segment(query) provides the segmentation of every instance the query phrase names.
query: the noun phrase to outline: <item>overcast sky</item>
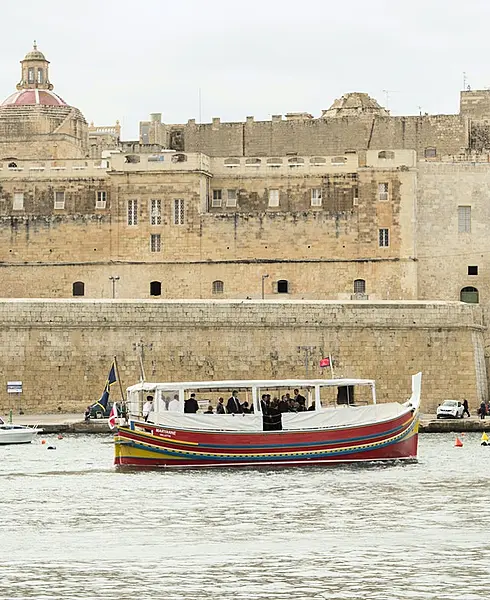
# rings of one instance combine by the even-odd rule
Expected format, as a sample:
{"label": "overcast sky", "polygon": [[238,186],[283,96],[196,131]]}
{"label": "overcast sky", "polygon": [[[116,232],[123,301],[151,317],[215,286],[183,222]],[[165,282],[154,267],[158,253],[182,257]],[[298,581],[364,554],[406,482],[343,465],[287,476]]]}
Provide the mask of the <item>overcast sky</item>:
{"label": "overcast sky", "polygon": [[458,113],[459,92],[463,85],[463,72],[467,72],[467,83],[475,89],[490,87],[490,38],[488,31],[490,4],[487,0],[410,0],[296,0],[132,0],[64,0],[26,0],[9,2],[1,1],[0,74],[0,96],[8,97],[21,77],[19,61],[32,46],[33,38],[51,63],[50,78],[57,93],[97,125],[111,125],[119,118],[125,139],[137,139],[139,121],[148,119],[151,112],[161,112],[166,123],[185,123],[191,118],[208,122],[217,115],[224,121],[242,121],[249,115],[268,120],[272,114],[306,111],[318,116],[337,98],[349,91],[366,91],[395,114]]}

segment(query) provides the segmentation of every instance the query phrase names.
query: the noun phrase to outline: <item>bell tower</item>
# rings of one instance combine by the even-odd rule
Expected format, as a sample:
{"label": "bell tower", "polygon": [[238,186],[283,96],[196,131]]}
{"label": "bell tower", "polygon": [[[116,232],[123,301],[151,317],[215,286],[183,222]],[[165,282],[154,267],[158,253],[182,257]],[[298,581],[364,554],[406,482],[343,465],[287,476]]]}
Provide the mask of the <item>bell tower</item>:
{"label": "bell tower", "polygon": [[52,90],[53,86],[49,81],[49,61],[47,61],[43,53],[38,50],[37,47],[36,40],[34,42],[32,51],[28,52],[25,57],[21,62],[22,69],[21,80],[17,85],[17,90],[34,89]]}

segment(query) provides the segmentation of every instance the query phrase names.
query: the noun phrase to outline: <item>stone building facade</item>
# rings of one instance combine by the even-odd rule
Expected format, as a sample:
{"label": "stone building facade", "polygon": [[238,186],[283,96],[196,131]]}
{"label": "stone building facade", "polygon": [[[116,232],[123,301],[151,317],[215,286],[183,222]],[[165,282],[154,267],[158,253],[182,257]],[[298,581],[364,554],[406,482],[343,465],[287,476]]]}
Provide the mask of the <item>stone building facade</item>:
{"label": "stone building facade", "polygon": [[[241,123],[223,123],[216,117],[209,123],[166,124],[159,112],[140,124],[140,139],[123,142],[119,122],[108,126],[88,125],[82,113],[54,94],[46,58],[36,47],[24,57],[18,90],[0,105],[0,298],[71,298],[163,301],[176,299],[229,300],[333,301],[370,303],[433,300],[481,304],[484,323],[488,318],[490,291],[487,232],[490,173],[490,91],[461,91],[459,115],[393,116],[365,93],[345,94],[316,118],[307,112],[273,116],[270,121],[257,121],[251,116]],[[486,391],[472,379],[476,398],[486,397]]]}

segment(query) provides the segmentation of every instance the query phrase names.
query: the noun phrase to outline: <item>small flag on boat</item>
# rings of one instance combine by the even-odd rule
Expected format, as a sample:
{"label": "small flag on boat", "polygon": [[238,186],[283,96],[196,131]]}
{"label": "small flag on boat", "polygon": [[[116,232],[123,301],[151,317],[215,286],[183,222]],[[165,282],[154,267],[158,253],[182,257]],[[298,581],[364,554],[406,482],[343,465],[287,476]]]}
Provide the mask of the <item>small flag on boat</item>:
{"label": "small flag on boat", "polygon": [[96,405],[98,405],[105,411],[109,399],[110,387],[113,384],[117,381],[116,373],[115,362],[113,361],[104,389],[103,393]]}
{"label": "small flag on boat", "polygon": [[114,429],[116,425],[117,413],[117,404],[115,401],[112,406],[110,414],[108,420],[108,424],[110,428],[110,429]]}
{"label": "small flag on boat", "polygon": [[331,366],[331,361],[330,357],[328,357],[320,360],[319,366],[322,367],[327,367]]}

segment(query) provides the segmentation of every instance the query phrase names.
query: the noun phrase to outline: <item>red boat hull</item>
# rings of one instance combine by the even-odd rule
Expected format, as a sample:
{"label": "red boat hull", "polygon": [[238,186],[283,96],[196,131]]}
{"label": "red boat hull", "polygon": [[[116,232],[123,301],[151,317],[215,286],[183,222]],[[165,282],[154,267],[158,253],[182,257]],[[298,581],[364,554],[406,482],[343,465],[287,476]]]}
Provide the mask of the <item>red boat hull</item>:
{"label": "red boat hull", "polygon": [[202,467],[293,466],[397,460],[415,460],[417,456],[418,434],[418,413],[408,412],[387,421],[352,427],[342,427],[320,430],[274,431],[260,432],[226,432],[189,430],[137,422],[131,423],[130,427],[120,427],[115,438],[115,464],[119,466],[136,467],[172,467],[177,468]]}

